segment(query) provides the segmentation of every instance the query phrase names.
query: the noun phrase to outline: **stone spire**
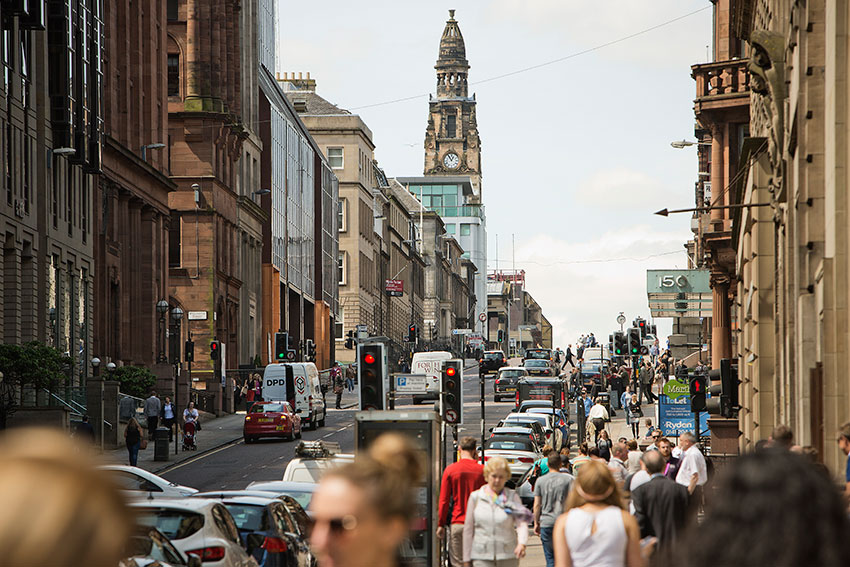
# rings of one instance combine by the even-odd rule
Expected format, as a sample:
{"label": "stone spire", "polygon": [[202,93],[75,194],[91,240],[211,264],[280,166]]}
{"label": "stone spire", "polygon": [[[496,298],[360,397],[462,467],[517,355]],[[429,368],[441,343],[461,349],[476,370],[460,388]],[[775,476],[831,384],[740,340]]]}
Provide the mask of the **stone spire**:
{"label": "stone spire", "polygon": [[468,97],[468,92],[467,78],[469,66],[466,57],[465,46],[463,38],[457,22],[454,18],[454,10],[449,10],[449,19],[446,24],[440,43],[439,56],[435,68],[437,72],[437,98]]}

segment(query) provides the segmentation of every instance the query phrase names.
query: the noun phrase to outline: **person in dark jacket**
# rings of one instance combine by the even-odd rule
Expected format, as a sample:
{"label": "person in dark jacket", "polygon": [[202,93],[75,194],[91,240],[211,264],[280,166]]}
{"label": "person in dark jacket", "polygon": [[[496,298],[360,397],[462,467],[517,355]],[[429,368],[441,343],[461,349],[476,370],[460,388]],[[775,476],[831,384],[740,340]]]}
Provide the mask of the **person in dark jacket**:
{"label": "person in dark jacket", "polygon": [[635,516],[641,531],[641,537],[653,536],[659,539],[656,549],[663,554],[665,550],[676,544],[685,527],[688,507],[689,492],[687,488],[665,477],[662,473],[666,465],[664,457],[657,451],[647,451],[641,458],[642,466],[650,476],[650,480],[634,489],[631,494],[635,510]]}
{"label": "person in dark jacket", "polygon": [[76,435],[88,441],[95,442],[95,432],[93,426],[89,422],[89,416],[85,414],[82,418],[82,422],[77,425],[76,430]]}
{"label": "person in dark jacket", "polygon": [[129,462],[130,466],[137,466],[138,453],[140,448],[142,432],[139,424],[135,418],[131,418],[126,426],[124,435],[125,439],[125,443],[129,454]]}

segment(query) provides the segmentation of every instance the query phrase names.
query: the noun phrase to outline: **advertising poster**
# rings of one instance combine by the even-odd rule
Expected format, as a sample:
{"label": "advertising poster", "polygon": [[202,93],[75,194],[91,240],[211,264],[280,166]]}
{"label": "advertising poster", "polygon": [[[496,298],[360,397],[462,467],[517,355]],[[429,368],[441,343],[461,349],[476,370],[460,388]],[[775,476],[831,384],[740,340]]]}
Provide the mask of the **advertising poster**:
{"label": "advertising poster", "polygon": [[[694,415],[690,409],[689,383],[675,379],[667,382],[664,386],[659,399],[658,412],[658,424],[665,436],[677,436],[686,431],[694,433]],[[709,433],[707,412],[700,412],[700,435],[704,436]]]}

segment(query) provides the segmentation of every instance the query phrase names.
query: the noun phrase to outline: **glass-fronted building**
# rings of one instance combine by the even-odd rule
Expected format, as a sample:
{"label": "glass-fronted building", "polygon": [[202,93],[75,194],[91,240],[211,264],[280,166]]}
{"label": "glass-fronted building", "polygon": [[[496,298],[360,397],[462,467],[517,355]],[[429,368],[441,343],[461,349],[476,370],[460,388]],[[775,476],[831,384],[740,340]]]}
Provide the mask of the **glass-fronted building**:
{"label": "glass-fronted building", "polygon": [[444,222],[447,234],[455,238],[464,250],[463,256],[473,262],[478,270],[475,279],[475,294],[476,298],[475,313],[471,319],[476,322],[476,330],[483,330],[483,325],[479,322],[478,315],[487,311],[486,298],[487,239],[485,206],[478,204],[468,204],[474,195],[472,181],[469,176],[435,176],[433,177],[400,177],[396,179],[420,200],[425,208],[440,215]]}

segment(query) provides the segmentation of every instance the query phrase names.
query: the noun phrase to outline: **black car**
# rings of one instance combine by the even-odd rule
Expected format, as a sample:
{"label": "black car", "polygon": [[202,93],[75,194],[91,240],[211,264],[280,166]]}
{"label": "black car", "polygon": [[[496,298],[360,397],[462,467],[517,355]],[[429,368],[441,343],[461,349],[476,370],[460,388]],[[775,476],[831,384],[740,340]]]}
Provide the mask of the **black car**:
{"label": "black car", "polygon": [[553,378],[533,377],[529,376],[518,381],[518,388],[515,400],[516,408],[519,409],[523,401],[528,400],[544,400],[549,401],[557,408],[562,408],[567,404],[566,393],[566,387],[564,382],[557,378]]}
{"label": "black car", "polygon": [[529,374],[526,369],[519,367],[503,367],[498,372],[498,376],[494,383],[494,401],[498,402],[506,399],[514,399],[516,393],[518,381]]}
{"label": "black car", "polygon": [[496,373],[498,370],[507,365],[507,361],[504,352],[500,350],[494,351],[485,351],[482,358],[479,361],[479,372],[483,374]]}
{"label": "black car", "polygon": [[523,366],[528,372],[529,375],[542,376],[550,377],[555,375],[555,370],[548,361],[539,359],[531,359],[524,361]]}
{"label": "black car", "polygon": [[285,502],[278,499],[249,496],[236,496],[221,499],[222,504],[228,509],[236,525],[243,545],[249,554],[259,563],[266,557],[264,565],[284,567],[311,567],[316,563],[308,544],[308,537],[303,524],[304,520],[298,518],[291,513]]}

